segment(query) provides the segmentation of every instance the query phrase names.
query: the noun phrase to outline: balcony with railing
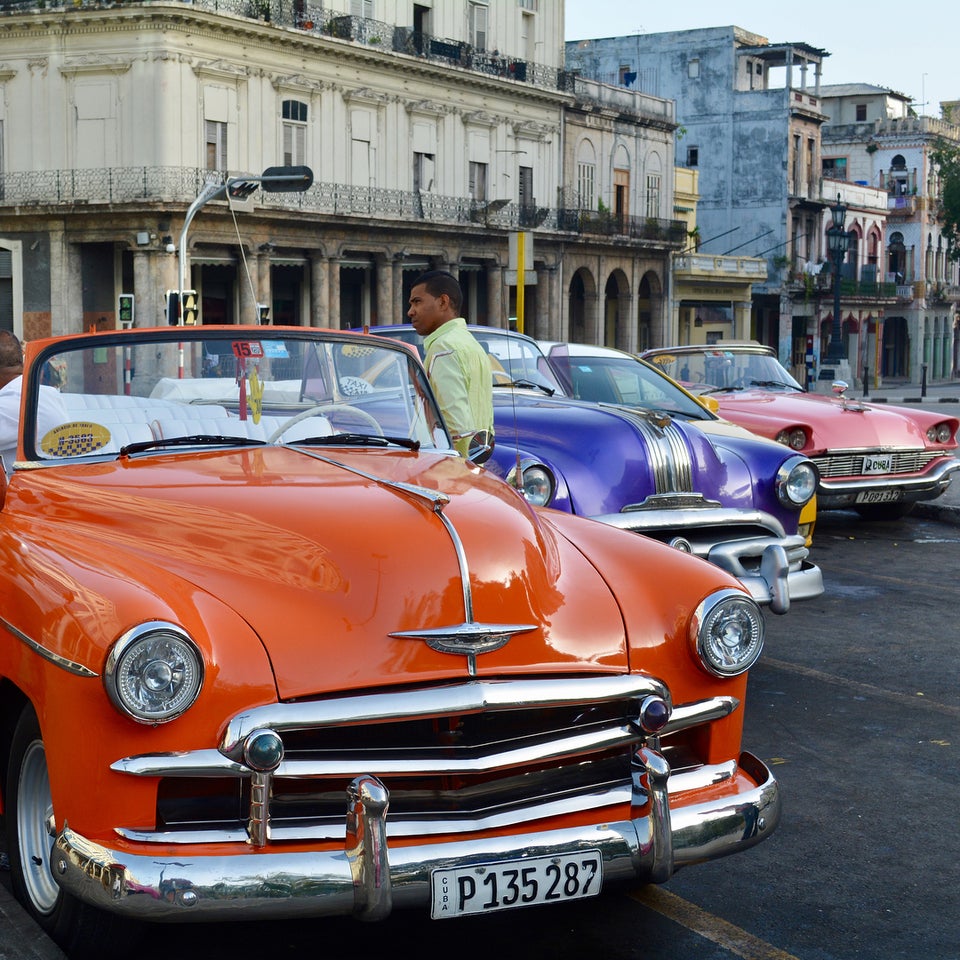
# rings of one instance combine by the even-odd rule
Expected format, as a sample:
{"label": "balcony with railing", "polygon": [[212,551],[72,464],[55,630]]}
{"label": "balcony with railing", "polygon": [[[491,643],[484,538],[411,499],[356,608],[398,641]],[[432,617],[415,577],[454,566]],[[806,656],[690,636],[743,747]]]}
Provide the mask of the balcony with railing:
{"label": "balcony with railing", "polygon": [[[450,39],[368,18],[345,15],[302,0],[182,0],[165,0],[171,5],[236,16],[259,21],[317,36],[352,42],[370,49],[413,56],[440,64],[450,65],[499,78],[512,80],[543,88],[573,92],[576,79],[574,73],[529,60],[477,48],[463,41]],[[92,9],[120,8],[111,0],[0,0],[0,15],[54,10],[68,13]],[[142,5],[135,0],[127,0],[122,5],[124,11]],[[145,5],[154,10],[161,4],[152,2]]]}
{"label": "balcony with railing", "polygon": [[[486,202],[428,192],[389,189],[316,181],[303,193],[258,193],[258,203],[265,208],[373,221],[451,225],[475,225],[505,230],[536,229],[568,232],[585,236],[614,237],[620,241],[680,248],[687,240],[684,221],[611,215],[579,210],[549,208],[499,199]],[[165,167],[114,167],[73,170],[31,171],[0,173],[0,209],[15,207],[19,214],[74,207],[89,211],[99,205],[139,209],[148,204],[182,205],[186,209],[209,181],[223,182],[224,174],[197,168]]]}

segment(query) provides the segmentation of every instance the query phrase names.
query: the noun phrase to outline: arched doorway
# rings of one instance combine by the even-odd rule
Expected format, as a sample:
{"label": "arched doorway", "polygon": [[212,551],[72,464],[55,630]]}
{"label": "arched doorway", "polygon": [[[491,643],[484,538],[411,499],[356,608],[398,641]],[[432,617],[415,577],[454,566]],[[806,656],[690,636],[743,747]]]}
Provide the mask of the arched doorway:
{"label": "arched doorway", "polygon": [[596,284],[588,269],[580,268],[573,273],[568,289],[568,306],[569,328],[568,338],[571,342],[580,343],[590,342],[588,336],[595,323],[595,316],[588,316],[588,303],[591,304],[590,313],[594,313],[596,309]]}
{"label": "arched doorway", "polygon": [[604,294],[602,342],[608,346],[629,349],[628,334],[624,321],[629,315],[629,283],[622,270],[615,270],[610,275],[605,286]]}
{"label": "arched doorway", "polygon": [[909,351],[910,345],[906,319],[902,317],[888,317],[884,319],[883,331],[882,376],[888,378],[904,378],[909,376]]}

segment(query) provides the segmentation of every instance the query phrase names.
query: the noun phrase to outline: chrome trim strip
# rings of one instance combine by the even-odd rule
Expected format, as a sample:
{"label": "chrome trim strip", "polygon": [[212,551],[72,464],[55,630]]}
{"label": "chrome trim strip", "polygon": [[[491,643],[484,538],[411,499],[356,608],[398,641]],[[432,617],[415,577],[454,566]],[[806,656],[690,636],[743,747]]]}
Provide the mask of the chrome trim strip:
{"label": "chrome trim strip", "polygon": [[[482,773],[504,768],[613,749],[640,742],[646,736],[640,729],[621,725],[550,740],[545,743],[474,753],[466,752],[467,756],[422,756],[404,759],[392,759],[389,754],[379,755],[375,749],[364,751],[356,758],[297,760],[285,759],[274,772],[275,777],[300,779],[339,776],[356,776],[372,768],[380,775],[394,774],[425,775]],[[190,754],[167,755],[162,762],[149,755],[124,758],[111,765],[113,770],[138,776],[196,777],[198,772],[189,762]],[[206,775],[211,777],[248,776],[253,772],[246,768],[239,769],[226,759],[219,768],[212,765],[211,751],[200,751],[206,758]]]}
{"label": "chrome trim strip", "polygon": [[97,678],[99,674],[83,665],[55,653],[23,633],[3,618],[0,618],[0,623],[8,632],[34,652],[56,666],[79,677],[88,678]]}
{"label": "chrome trim strip", "polygon": [[661,528],[670,529],[686,527],[697,527],[707,532],[710,526],[754,525],[769,530],[774,537],[781,538],[787,536],[784,527],[774,516],[764,511],[733,508],[718,508],[706,500],[704,507],[682,506],[678,508],[661,509],[657,507],[646,509],[643,504],[632,505],[622,512],[598,515],[593,515],[591,519],[623,529],[639,532]]}
{"label": "chrome trim strip", "polygon": [[702,700],[674,706],[670,719],[660,734],[662,737],[693,726],[722,719],[733,713],[740,706],[740,700],[732,696],[719,696]]}
{"label": "chrome trim strip", "polygon": [[236,715],[226,726],[219,749],[227,757],[240,762],[244,738],[257,727],[268,727],[283,736],[284,731],[394,720],[428,719],[454,714],[598,703],[618,699],[639,699],[653,693],[672,703],[666,684],[649,676],[616,674],[611,676],[506,680],[476,680],[450,685],[344,697],[307,702],[267,704]]}
{"label": "chrome trim strip", "polygon": [[[196,851],[177,858],[110,848],[79,835],[65,824],[55,843],[50,862],[57,881],[69,894],[111,913],[147,920],[192,921],[254,917],[258,919],[350,915],[368,908],[381,910],[388,899],[364,887],[364,875],[357,876],[340,843],[335,849],[305,851],[301,853],[244,851],[235,855],[206,856]],[[667,862],[652,815],[657,805],[647,805],[648,815],[555,830],[384,848],[379,859],[371,852],[365,862],[381,870],[381,890],[389,879],[390,901],[395,908],[423,906],[430,902],[430,873],[436,868],[561,854],[587,848],[600,850],[606,884],[645,882],[687,864],[713,859],[755,845],[779,823],[781,802],[777,781],[761,762],[745,752],[739,759],[740,768],[756,785],[738,793],[734,784],[702,803],[670,808],[670,847],[673,861]],[[359,811],[369,826],[377,811]]]}
{"label": "chrome trim strip", "polygon": [[[477,832],[532,822],[547,818],[630,803],[636,794],[630,784],[622,783],[603,790],[594,790],[498,813],[453,818],[433,817],[427,820],[410,817],[393,818],[387,821],[386,833],[389,838],[452,835]],[[249,838],[246,831],[221,829],[172,831],[147,831],[140,829],[120,827],[114,829],[121,838],[140,843],[187,845],[229,843],[247,844]],[[683,771],[671,771],[667,784],[668,794],[673,796],[715,785],[731,779],[736,774],[737,764],[732,760],[726,763],[705,766]],[[270,830],[270,841],[317,842],[338,840],[343,834],[343,820],[329,818],[306,825],[289,826],[273,823]]]}
{"label": "chrome trim strip", "polygon": [[380,781],[371,776],[362,776],[352,781],[347,790],[347,805],[345,853],[350,866],[354,895],[353,915],[359,919],[371,921],[384,919],[392,910],[392,887],[385,824],[389,803],[389,793]]}

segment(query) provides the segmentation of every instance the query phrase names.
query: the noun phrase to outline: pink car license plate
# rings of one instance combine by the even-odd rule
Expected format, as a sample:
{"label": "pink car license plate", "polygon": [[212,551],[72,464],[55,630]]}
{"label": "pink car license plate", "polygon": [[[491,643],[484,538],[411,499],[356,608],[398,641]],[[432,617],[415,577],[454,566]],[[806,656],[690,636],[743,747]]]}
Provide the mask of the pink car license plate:
{"label": "pink car license plate", "polygon": [[432,902],[431,917],[437,919],[492,912],[519,907],[581,899],[598,895],[602,884],[602,860],[598,850],[587,850],[573,854],[520,859],[460,868],[434,870],[431,875]]}
{"label": "pink car license plate", "polygon": [[874,454],[868,455],[863,457],[862,474],[883,474],[891,472],[893,467],[893,459],[892,454]]}

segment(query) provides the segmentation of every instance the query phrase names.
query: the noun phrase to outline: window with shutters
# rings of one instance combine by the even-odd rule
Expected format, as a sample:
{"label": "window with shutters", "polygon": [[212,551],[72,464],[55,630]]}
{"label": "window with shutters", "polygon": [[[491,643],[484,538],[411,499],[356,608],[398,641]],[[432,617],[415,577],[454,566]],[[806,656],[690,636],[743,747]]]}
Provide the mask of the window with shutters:
{"label": "window with shutters", "polygon": [[374,19],[374,0],[351,0],[351,15],[355,17],[360,17],[370,19]]}
{"label": "window with shutters", "polygon": [[415,191],[423,191],[428,192],[433,189],[435,180],[435,155],[430,153],[414,152],[413,186]]}
{"label": "window with shutters", "polygon": [[468,186],[470,198],[476,201],[485,201],[487,198],[487,174],[488,164],[480,162],[469,162],[469,182]]}
{"label": "window with shutters", "polygon": [[488,21],[488,6],[484,4],[471,2],[468,6],[469,34],[469,43],[477,50],[483,51],[487,49]]}
{"label": "window with shutters", "polygon": [[646,217],[656,218],[660,215],[661,203],[661,175],[649,174],[646,178]]}
{"label": "window with shutters", "polygon": [[282,104],[282,164],[288,166],[300,166],[306,164],[306,139],[308,108],[306,103],[295,100],[284,100]]}
{"label": "window with shutters", "polygon": [[521,207],[531,207],[535,205],[533,176],[533,168],[528,166],[519,166],[519,203]]}
{"label": "window with shutters", "polygon": [[207,170],[227,171],[227,123],[211,120],[204,120],[204,127],[206,168]]}

